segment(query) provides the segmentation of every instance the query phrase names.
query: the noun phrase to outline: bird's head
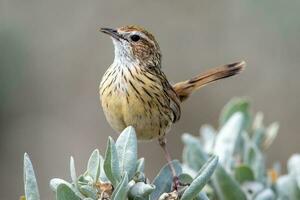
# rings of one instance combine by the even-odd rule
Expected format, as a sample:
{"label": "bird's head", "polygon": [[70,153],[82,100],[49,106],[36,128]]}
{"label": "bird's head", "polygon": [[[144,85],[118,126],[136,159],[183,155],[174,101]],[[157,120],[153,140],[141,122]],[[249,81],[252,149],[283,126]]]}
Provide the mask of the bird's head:
{"label": "bird's head", "polygon": [[160,66],[161,58],[161,54],[159,46],[153,35],[141,27],[132,25],[128,25],[130,26],[126,26],[119,28],[115,29],[111,28],[101,28],[100,31],[107,34],[112,38],[115,50],[115,61],[122,62],[131,62],[136,63],[143,65],[150,66],[148,65]]}

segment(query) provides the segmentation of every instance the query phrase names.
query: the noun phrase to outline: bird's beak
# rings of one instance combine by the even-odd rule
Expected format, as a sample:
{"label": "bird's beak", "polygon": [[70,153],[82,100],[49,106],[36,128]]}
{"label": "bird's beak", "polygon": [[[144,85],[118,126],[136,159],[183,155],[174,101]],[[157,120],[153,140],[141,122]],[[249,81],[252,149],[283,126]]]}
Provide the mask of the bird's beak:
{"label": "bird's beak", "polygon": [[118,40],[121,40],[119,39],[123,37],[118,33],[119,32],[115,29],[109,28],[100,28],[100,31],[111,36],[112,37]]}

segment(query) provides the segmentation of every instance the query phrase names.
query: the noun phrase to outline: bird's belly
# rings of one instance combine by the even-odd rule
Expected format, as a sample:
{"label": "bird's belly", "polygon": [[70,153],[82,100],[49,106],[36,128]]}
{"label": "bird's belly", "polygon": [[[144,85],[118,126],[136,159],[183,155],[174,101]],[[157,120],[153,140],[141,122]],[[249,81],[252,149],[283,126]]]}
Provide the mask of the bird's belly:
{"label": "bird's belly", "polygon": [[[161,115],[161,113],[154,107],[151,108],[146,102],[137,97],[133,95],[126,96],[126,94],[118,93],[113,93],[108,97],[102,97],[102,106],[106,117],[111,126],[119,133],[127,127],[132,126],[135,128],[137,136],[139,140],[150,140],[154,138],[161,137],[167,132],[170,127],[172,123]],[[146,101],[152,101],[151,100]]]}
{"label": "bird's belly", "polygon": [[124,121],[123,114],[123,101],[122,97],[114,95],[110,95],[110,97],[104,96],[102,96],[101,101],[102,107],[106,118],[109,123],[113,129],[119,132],[121,132],[125,127],[126,129],[126,125]]}
{"label": "bird's belly", "polygon": [[149,110],[148,108],[142,100],[133,97],[129,102],[124,105],[124,120],[127,126],[131,125],[131,126],[135,127],[138,139],[143,140],[150,140],[159,136],[160,132],[164,132],[164,130],[160,130],[160,122],[159,113],[154,109]]}

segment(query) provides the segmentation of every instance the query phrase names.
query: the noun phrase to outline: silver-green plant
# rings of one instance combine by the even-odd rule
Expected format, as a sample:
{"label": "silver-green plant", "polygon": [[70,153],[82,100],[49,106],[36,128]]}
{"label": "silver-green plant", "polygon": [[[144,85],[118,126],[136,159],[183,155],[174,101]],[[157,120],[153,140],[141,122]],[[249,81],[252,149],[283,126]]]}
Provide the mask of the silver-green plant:
{"label": "silver-green plant", "polygon": [[[94,150],[91,155],[88,162],[86,171],[82,174],[77,176],[75,168],[75,163],[73,157],[70,158],[70,171],[71,181],[69,182],[59,178],[55,178],[50,181],[50,187],[56,194],[56,200],[110,200],[155,200],[180,199],[184,200],[199,199],[207,199],[206,193],[200,192],[212,175],[217,165],[218,161],[217,156],[211,156],[198,172],[193,180],[189,180],[190,184],[182,185],[178,191],[172,191],[173,178],[168,165],[163,167],[155,178],[152,183],[146,177],[144,172],[145,158],[137,159],[137,140],[135,130],[131,127],[127,127],[120,135],[116,141],[109,137],[104,159],[100,154],[98,149]],[[38,200],[40,199],[36,180],[31,162],[27,154],[24,155],[25,195],[26,200]],[[180,162],[176,160],[172,161],[178,175],[183,179],[182,168]]]}
{"label": "silver-green plant", "polygon": [[278,165],[270,169],[266,169],[264,150],[268,148],[276,138],[279,126],[278,123],[273,123],[268,126],[263,125],[263,114],[257,113],[252,121],[248,100],[237,98],[229,102],[224,108],[220,116],[220,127],[218,131],[209,125],[204,125],[200,130],[201,134],[199,138],[188,134],[183,134],[182,139],[185,145],[183,152],[183,172],[188,174],[192,177],[205,163],[209,155],[215,155],[219,157],[219,164],[211,180],[204,190],[208,195],[210,199],[229,200],[300,200],[300,155],[296,154],[291,157],[288,162],[288,174],[280,176],[280,171]]}
{"label": "silver-green plant", "polygon": [[[300,154],[295,154],[288,160],[288,174],[280,176],[280,167],[277,163],[272,169],[266,169],[264,150],[270,146],[275,138],[279,127],[277,123],[273,123],[267,127],[263,125],[263,117],[261,113],[256,114],[253,120],[249,111],[249,102],[244,99],[233,99],[224,108],[220,117],[220,127],[218,131],[208,125],[202,126],[200,138],[185,133],[182,137],[184,145],[182,163],[177,160],[171,161],[179,177],[180,187],[178,191],[174,191],[172,185],[172,175],[168,165],[164,166],[151,183],[145,175],[144,168],[145,162],[144,158],[137,159],[137,139],[133,127],[126,128],[115,141],[110,137],[107,144],[107,148],[103,158],[98,149],[94,150],[89,159],[86,170],[82,175],[77,175],[73,156],[70,160],[70,182],[57,178],[50,180],[50,187],[55,192],[57,200],[169,200],[269,200],[300,200]],[[32,165],[27,154],[24,154],[24,173],[25,195],[24,200],[40,200],[38,189]]]}

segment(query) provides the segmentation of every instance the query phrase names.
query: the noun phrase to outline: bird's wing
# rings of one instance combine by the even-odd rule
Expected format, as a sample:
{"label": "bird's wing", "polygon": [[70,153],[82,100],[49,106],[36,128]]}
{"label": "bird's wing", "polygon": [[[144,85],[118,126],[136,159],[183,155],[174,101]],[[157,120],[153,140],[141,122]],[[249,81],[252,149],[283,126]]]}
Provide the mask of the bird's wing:
{"label": "bird's wing", "polygon": [[161,82],[162,87],[164,91],[163,92],[166,97],[167,97],[168,101],[169,108],[170,108],[173,114],[173,123],[174,123],[180,119],[181,113],[180,104],[180,100],[176,92],[173,87],[169,82],[167,79],[166,75],[159,69],[155,68],[156,72],[156,74]]}
{"label": "bird's wing", "polygon": [[244,61],[240,61],[242,62],[238,62],[222,66],[217,67],[209,70],[192,78],[192,79],[180,82],[173,85],[173,88],[179,98],[181,102],[188,98],[190,94],[208,84],[209,83],[228,77],[235,75],[242,71],[246,64]]}
{"label": "bird's wing", "polygon": [[174,117],[173,122],[175,122],[179,120],[181,115],[180,103],[180,99],[179,98],[174,90],[170,84],[170,87],[168,91],[167,90],[168,95],[170,98],[170,107],[173,113]]}

